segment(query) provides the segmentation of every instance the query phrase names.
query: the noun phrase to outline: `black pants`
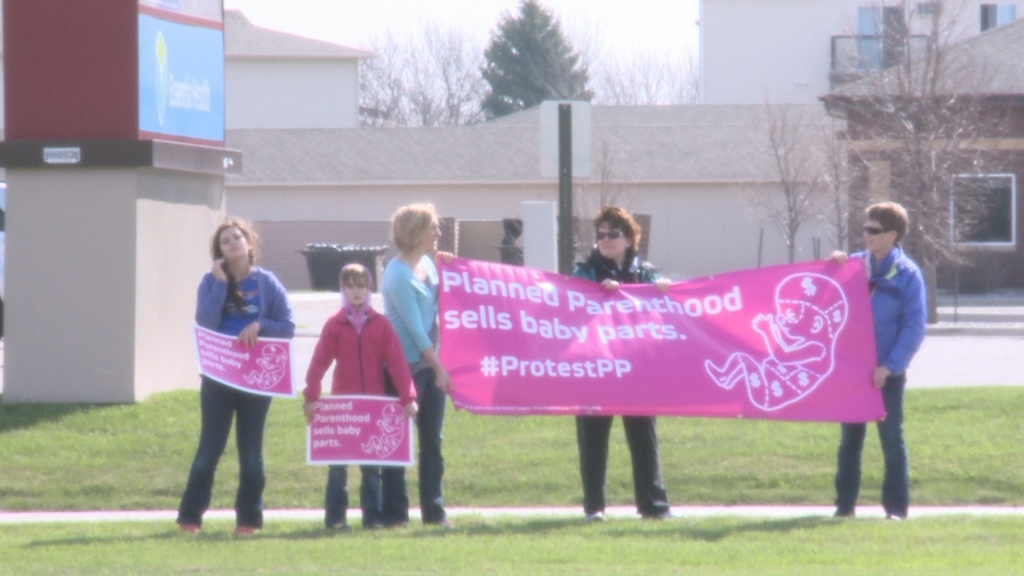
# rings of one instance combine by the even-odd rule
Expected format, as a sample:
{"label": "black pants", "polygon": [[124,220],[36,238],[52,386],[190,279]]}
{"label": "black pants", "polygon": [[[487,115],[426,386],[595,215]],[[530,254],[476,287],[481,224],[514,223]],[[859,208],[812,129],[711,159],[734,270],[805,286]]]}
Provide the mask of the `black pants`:
{"label": "black pants", "polygon": [[443,428],[447,397],[436,385],[436,376],[433,368],[424,368],[413,375],[419,407],[416,421],[418,434],[419,450],[418,473],[421,514],[423,523],[437,523],[447,519],[443,497],[442,480],[444,472],[444,459],[442,454]]}
{"label": "black pants", "polygon": [[[658,451],[656,421],[654,417],[638,416],[623,416],[622,418],[632,463],[635,499],[638,511],[643,517],[668,512],[669,505],[660,467],[660,456]],[[581,472],[584,494],[584,512],[588,514],[604,511],[606,504],[606,490],[605,486],[609,436],[613,418],[609,416],[577,416],[576,420]]]}

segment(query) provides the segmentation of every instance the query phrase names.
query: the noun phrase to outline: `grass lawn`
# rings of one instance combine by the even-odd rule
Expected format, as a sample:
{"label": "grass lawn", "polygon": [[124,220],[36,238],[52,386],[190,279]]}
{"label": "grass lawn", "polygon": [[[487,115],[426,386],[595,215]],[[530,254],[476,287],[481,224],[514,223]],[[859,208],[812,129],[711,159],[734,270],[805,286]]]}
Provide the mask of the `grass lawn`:
{"label": "grass lawn", "polygon": [[231,538],[232,522],[209,522],[201,536],[181,534],[162,522],[0,526],[0,574],[393,574],[497,575],[506,574],[691,574],[742,575],[895,574],[903,575],[970,574],[1017,574],[1024,563],[1024,518],[923,518],[902,523],[877,520],[840,521],[829,518],[803,518],[779,520],[723,518],[655,522],[616,519],[599,525],[585,524],[578,519],[460,519],[457,530],[414,528],[386,531],[333,534],[308,524],[277,522],[255,537]]}
{"label": "grass lawn", "polygon": [[[691,518],[654,522],[618,518],[595,526],[575,518],[502,518],[458,517],[457,529],[449,532],[419,527],[379,532],[327,533],[317,521],[273,521],[255,538],[232,538],[233,521],[209,520],[200,536],[180,534],[171,522],[76,523],[0,525],[0,574],[700,574],[1017,574],[1024,563],[1024,517],[927,517],[900,523],[869,519],[843,521],[820,517],[787,519]],[[198,438],[198,393],[179,390],[133,405],[0,405],[0,510],[174,509],[177,505]],[[679,504],[830,504],[838,426],[821,424],[662,418],[658,420],[664,471],[671,500]],[[911,452],[913,504],[1024,504],[1024,388],[909,390],[906,431]],[[447,502],[454,506],[578,505],[580,497],[573,419],[560,417],[482,417],[450,410],[446,426]],[[274,400],[267,427],[267,507],[321,507],[326,469],[304,465],[304,423],[297,400]],[[610,504],[632,503],[628,453],[618,422],[613,437],[608,487]],[[212,507],[231,509],[238,475],[234,447],[228,447],[217,480]],[[882,469],[877,441],[865,448],[863,504],[877,503]],[[410,493],[415,503],[415,470],[410,471]]]}
{"label": "grass lawn", "polygon": [[[0,405],[0,510],[175,509],[198,441],[199,412],[197,391],[179,391],[157,395],[135,405]],[[659,418],[658,425],[665,479],[671,501],[678,504],[831,504],[838,425],[678,418]],[[906,404],[906,432],[911,455],[912,505],[1024,504],[1024,387],[908,390]],[[568,417],[482,417],[449,408],[445,429],[446,501],[453,506],[579,505],[581,498],[573,419]],[[321,508],[327,470],[305,464],[305,423],[297,400],[273,400],[266,433],[267,488],[264,497],[267,508]],[[612,435],[608,488],[609,504],[629,504],[633,501],[629,458],[620,424],[617,420]],[[211,507],[231,509],[237,484],[237,460],[232,441],[220,465]],[[877,440],[865,446],[862,504],[878,503],[882,466]],[[358,472],[350,481],[354,507],[358,505]],[[409,469],[410,495],[416,504],[415,469]]]}

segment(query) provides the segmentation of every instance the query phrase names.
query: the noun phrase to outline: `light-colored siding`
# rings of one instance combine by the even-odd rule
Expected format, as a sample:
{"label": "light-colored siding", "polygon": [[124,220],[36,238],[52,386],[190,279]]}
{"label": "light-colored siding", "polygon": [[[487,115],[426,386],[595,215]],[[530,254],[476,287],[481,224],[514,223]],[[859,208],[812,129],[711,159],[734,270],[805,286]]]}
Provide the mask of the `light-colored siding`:
{"label": "light-colored siding", "polygon": [[263,129],[286,128],[349,128],[358,126],[358,103],[357,64],[355,60],[285,59],[228,59],[225,72],[226,125],[228,129],[259,128]]}
{"label": "light-colored siding", "polygon": [[[704,104],[749,104],[766,102],[811,103],[830,90],[829,76],[831,69],[831,37],[857,34],[858,7],[897,5],[896,0],[702,0],[700,30],[702,91]],[[947,18],[955,20],[951,41],[956,41],[980,33],[980,6],[983,0],[945,0]],[[926,34],[933,20],[912,10],[907,23],[910,34]],[[1024,2],[1016,1],[1018,17],[1023,17]],[[919,2],[909,2],[914,8]]]}

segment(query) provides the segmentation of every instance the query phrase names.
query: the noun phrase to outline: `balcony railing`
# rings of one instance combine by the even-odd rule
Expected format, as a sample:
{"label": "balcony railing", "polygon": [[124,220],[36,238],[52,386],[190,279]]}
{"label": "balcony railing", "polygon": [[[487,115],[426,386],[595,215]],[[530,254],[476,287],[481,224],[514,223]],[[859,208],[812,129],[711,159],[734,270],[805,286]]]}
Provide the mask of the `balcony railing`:
{"label": "balcony railing", "polygon": [[927,50],[927,35],[914,35],[907,37],[901,37],[894,35],[853,35],[851,36],[832,36],[831,41],[831,77],[834,84],[850,81],[866,72],[885,69],[905,61],[919,58],[925,55]]}

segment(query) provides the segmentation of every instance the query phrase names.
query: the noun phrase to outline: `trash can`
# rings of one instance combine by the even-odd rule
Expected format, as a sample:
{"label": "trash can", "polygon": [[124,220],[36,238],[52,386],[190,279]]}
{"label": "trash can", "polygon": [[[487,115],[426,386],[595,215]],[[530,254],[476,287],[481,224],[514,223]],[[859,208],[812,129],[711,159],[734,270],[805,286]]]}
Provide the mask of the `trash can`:
{"label": "trash can", "polygon": [[366,246],[350,244],[309,243],[303,251],[307,261],[311,284],[313,290],[329,291],[340,291],[340,271],[347,264],[357,262],[365,266],[370,272],[374,290],[379,290],[379,279],[383,271],[383,258],[389,246],[384,245],[374,246]]}

